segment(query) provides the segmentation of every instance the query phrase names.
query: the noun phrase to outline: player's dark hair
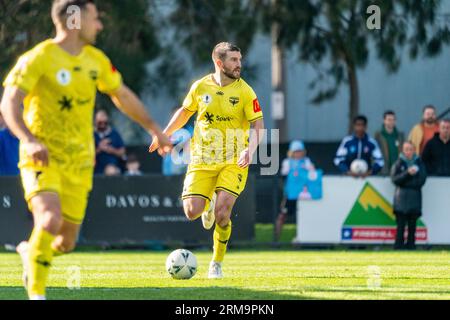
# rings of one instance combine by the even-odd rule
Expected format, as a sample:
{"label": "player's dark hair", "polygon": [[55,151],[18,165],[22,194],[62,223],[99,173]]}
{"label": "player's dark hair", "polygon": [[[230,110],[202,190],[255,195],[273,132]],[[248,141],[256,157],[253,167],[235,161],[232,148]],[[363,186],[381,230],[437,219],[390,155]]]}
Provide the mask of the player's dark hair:
{"label": "player's dark hair", "polygon": [[132,153],[133,154],[129,154],[127,157],[126,162],[128,163],[139,162],[138,157],[137,158],[136,154]]}
{"label": "player's dark hair", "polygon": [[94,0],[54,0],[52,6],[51,14],[54,21],[58,21],[60,22],[64,20],[67,15],[67,9],[71,6],[77,6],[82,10],[84,10],[87,5],[90,4],[95,4]]}
{"label": "player's dark hair", "polygon": [[391,110],[386,110],[388,111],[385,111],[383,115],[383,119],[386,119],[387,116],[394,116],[394,117],[396,116],[395,112]]}
{"label": "player's dark hair", "polygon": [[223,61],[224,61],[229,51],[230,52],[241,52],[241,49],[235,45],[227,42],[221,42],[215,46],[213,50],[212,55],[213,60],[219,59]]}
{"label": "player's dark hair", "polygon": [[423,114],[426,110],[431,109],[435,111],[436,111],[436,108],[432,105],[426,105],[423,109]]}
{"label": "player's dark hair", "polygon": [[356,116],[353,120],[353,124],[355,124],[359,121],[363,122],[365,126],[367,126],[368,120],[366,116],[362,115],[360,115]]}

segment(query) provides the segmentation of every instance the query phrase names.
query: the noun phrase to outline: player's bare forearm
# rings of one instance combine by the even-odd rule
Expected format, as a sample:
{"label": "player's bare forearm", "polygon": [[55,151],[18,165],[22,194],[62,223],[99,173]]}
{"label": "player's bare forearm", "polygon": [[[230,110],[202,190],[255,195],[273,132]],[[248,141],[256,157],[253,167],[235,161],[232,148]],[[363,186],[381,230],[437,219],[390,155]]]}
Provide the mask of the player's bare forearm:
{"label": "player's bare forearm", "polygon": [[114,104],[124,113],[133,120],[139,124],[153,135],[159,135],[161,132],[161,130],[157,123],[151,118],[139,98],[135,95],[133,91],[129,89],[126,85],[122,85],[118,90],[111,94],[111,98]]}
{"label": "player's bare forearm", "polygon": [[169,136],[170,136],[179,129],[183,127],[189,120],[194,113],[189,111],[181,106],[174,115],[167,126],[164,130],[164,134],[165,133]]}
{"label": "player's bare forearm", "polygon": [[256,151],[259,145],[262,141],[264,137],[263,134],[264,127],[264,123],[263,119],[259,119],[252,123],[251,126],[252,129],[249,141],[249,153],[252,158],[253,155]]}
{"label": "player's bare forearm", "polygon": [[37,140],[28,129],[25,124],[23,119],[21,105],[26,95],[24,92],[17,87],[7,86],[4,91],[3,97],[0,106],[0,110],[7,125],[11,132],[20,140],[24,142],[33,142]]}

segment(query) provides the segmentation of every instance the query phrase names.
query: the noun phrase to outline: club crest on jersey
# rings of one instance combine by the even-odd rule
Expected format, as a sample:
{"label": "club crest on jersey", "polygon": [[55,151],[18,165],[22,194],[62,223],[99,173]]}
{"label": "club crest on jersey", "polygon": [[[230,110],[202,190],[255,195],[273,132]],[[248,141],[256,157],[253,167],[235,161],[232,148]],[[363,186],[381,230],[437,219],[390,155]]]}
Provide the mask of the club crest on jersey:
{"label": "club crest on jersey", "polygon": [[71,74],[68,70],[64,69],[61,69],[57,72],[56,77],[57,81],[60,85],[65,86],[69,85],[71,81]]}
{"label": "club crest on jersey", "polygon": [[212,102],[212,98],[211,95],[207,94],[206,94],[202,96],[202,102],[207,105],[208,105]]}
{"label": "club crest on jersey", "polygon": [[239,97],[231,97],[230,96],[229,101],[232,105],[233,107],[237,104],[238,104],[240,100]]}

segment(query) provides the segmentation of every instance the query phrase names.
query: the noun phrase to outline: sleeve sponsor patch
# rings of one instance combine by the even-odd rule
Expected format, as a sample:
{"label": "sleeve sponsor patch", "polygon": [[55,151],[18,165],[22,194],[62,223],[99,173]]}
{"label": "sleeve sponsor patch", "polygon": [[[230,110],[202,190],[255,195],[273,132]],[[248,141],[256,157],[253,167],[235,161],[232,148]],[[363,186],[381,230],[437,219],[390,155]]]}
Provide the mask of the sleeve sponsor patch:
{"label": "sleeve sponsor patch", "polygon": [[117,70],[115,66],[111,63],[111,70],[113,73],[117,72]]}
{"label": "sleeve sponsor patch", "polygon": [[257,98],[253,100],[253,109],[254,113],[257,113],[262,111],[258,100]]}

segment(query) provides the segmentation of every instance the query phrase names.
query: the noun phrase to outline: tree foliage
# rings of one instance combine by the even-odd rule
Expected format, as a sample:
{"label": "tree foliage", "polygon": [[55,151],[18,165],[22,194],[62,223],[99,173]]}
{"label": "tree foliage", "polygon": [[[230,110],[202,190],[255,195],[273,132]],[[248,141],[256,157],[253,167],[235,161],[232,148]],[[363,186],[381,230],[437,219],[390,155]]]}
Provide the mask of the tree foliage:
{"label": "tree foliage", "polygon": [[[97,46],[104,50],[124,76],[129,86],[138,92],[142,89],[144,81],[147,76],[145,67],[147,62],[158,56],[160,48],[156,34],[157,30],[153,24],[148,5],[148,1],[144,0],[125,1],[118,0],[98,1],[97,5],[101,14],[101,18],[106,30],[99,35]],[[0,0],[0,75],[2,79],[15,62],[18,56],[31,48],[36,44],[54,35],[54,29],[50,14],[52,0],[20,0],[16,1]]]}
{"label": "tree foliage", "polygon": [[211,53],[213,46],[219,42],[224,41],[234,42],[239,45],[244,52],[247,52],[251,45],[254,36],[257,30],[257,25],[255,22],[255,9],[250,2],[245,1],[225,0],[176,0],[176,9],[170,17],[171,23],[176,27],[177,38],[181,44],[189,50],[195,63],[203,63],[211,61]]}
{"label": "tree foliage", "polygon": [[[334,98],[342,84],[348,84],[350,91],[350,118],[359,113],[359,92],[356,72],[367,65],[372,53],[383,62],[389,72],[396,72],[401,64],[404,47],[408,49],[410,58],[414,59],[421,55],[430,57],[439,54],[443,46],[449,43],[450,35],[448,25],[440,23],[437,14],[441,4],[440,0],[399,0],[395,1],[379,0],[306,0],[302,1],[290,0],[277,0],[271,1],[257,0],[260,8],[264,8],[265,32],[272,23],[279,23],[278,43],[285,48],[298,48],[299,59],[316,67],[319,76],[311,83],[310,89],[317,90],[312,102],[319,103]],[[375,4],[381,9],[381,30],[371,30],[367,27],[368,7]],[[329,78],[333,80],[329,86],[324,86]]]}

